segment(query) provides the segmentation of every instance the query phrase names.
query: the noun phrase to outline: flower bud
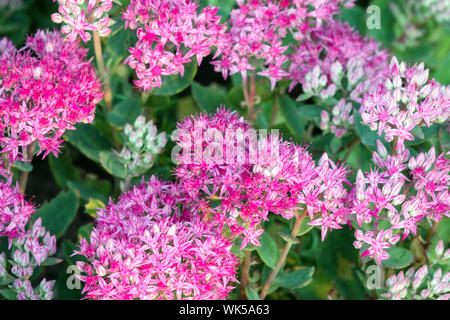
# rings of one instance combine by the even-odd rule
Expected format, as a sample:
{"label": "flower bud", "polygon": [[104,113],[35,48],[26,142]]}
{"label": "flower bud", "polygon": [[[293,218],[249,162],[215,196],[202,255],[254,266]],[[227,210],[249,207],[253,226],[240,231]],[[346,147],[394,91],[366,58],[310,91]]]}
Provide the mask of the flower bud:
{"label": "flower bud", "polygon": [[444,244],[443,240],[440,240],[437,244],[435,248],[436,255],[439,257],[441,257],[444,251]]}

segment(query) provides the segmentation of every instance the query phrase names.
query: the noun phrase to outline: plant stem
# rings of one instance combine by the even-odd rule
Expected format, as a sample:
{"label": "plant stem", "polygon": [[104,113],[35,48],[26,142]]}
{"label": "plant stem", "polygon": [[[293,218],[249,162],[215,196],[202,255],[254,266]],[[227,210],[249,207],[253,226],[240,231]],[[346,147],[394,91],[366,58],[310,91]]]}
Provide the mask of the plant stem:
{"label": "plant stem", "polygon": [[240,293],[241,299],[245,299],[246,297],[246,288],[248,284],[249,279],[249,275],[251,263],[251,251],[246,251],[245,254],[243,263],[241,271],[241,280]]}
{"label": "plant stem", "polygon": [[124,192],[128,192],[131,184],[131,176],[127,176],[124,182],[124,187],[122,191],[122,192],[126,193]]}
{"label": "plant stem", "polygon": [[[26,189],[27,184],[29,175],[29,172],[27,171],[23,171],[20,173],[19,184],[19,188],[22,193],[24,193]],[[29,145],[27,149],[25,149],[24,155],[24,159],[27,160],[31,160],[32,159],[36,143],[34,142],[30,145]]]}
{"label": "plant stem", "polygon": [[257,76],[253,75],[250,78],[250,83],[248,83],[247,78],[243,79],[242,83],[245,102],[245,103],[248,109],[248,113],[247,113],[249,121],[253,123],[256,119],[255,105],[256,89],[256,77]]}
{"label": "plant stem", "polygon": [[104,82],[104,97],[107,110],[110,111],[112,110],[112,91],[111,91],[109,75],[104,63],[102,50],[101,41],[100,37],[97,31],[93,31],[94,48],[95,54],[98,67],[100,75]]}
{"label": "plant stem", "polygon": [[[277,262],[274,270],[270,273],[269,277],[263,287],[260,294],[260,298],[263,299],[267,296],[270,287],[274,281],[286,259],[291,248],[294,242],[286,242],[280,257]],[[299,230],[302,222],[306,215],[304,212],[301,216],[297,211],[294,217],[296,217],[296,221],[290,236],[292,239],[296,239]]]}

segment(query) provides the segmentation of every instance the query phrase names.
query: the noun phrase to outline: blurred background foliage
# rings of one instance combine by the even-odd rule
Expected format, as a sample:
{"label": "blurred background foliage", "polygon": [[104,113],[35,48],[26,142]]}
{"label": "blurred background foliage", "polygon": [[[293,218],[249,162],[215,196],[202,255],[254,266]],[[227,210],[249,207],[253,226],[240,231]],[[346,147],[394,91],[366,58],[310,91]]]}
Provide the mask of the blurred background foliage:
{"label": "blurred background foliage", "polygon": [[[66,279],[73,274],[65,272],[74,262],[73,251],[79,238],[89,236],[96,210],[120,194],[117,163],[100,153],[110,150],[121,143],[121,131],[126,123],[131,123],[141,114],[154,121],[160,131],[165,131],[169,137],[179,119],[200,111],[214,112],[220,103],[246,114],[241,105],[243,98],[240,76],[233,76],[225,81],[220,74],[215,73],[207,58],[198,69],[194,61],[187,67],[183,78],[176,76],[168,77],[161,88],[153,91],[151,95],[139,92],[131,85],[134,74],[123,62],[129,44],[133,42],[134,33],[124,30],[120,17],[120,8],[116,6],[110,15],[116,20],[112,36],[103,41],[104,55],[110,78],[113,95],[113,109],[108,112],[100,102],[93,125],[81,124],[76,130],[65,135],[67,142],[58,158],[50,156],[43,161],[36,157],[32,163],[33,169],[26,192],[28,198],[41,207],[38,212],[47,228],[59,238],[57,256],[64,262],[41,269],[35,280],[42,276],[57,280],[55,294],[57,299],[80,299],[81,290],[67,290]],[[434,77],[443,84],[450,84],[450,25],[436,20],[433,16],[419,15],[412,8],[415,1],[405,0],[358,1],[357,7],[342,10],[339,19],[347,22],[362,35],[374,38],[400,59],[412,63],[424,61]],[[272,287],[270,299],[333,299],[369,299],[372,293],[365,289],[357,251],[353,246],[353,233],[349,228],[333,232],[321,243],[319,231],[305,225],[301,244],[288,255],[286,271],[294,271],[303,266],[315,266],[315,273],[311,283],[305,287],[284,285],[285,289],[274,292],[279,286]],[[351,149],[354,134],[337,140],[332,134],[323,135],[310,124],[318,121],[320,110],[304,108],[293,99],[279,97],[288,85],[279,85],[273,93],[268,80],[257,78],[256,93],[261,99],[259,114],[255,126],[268,129],[277,128],[286,136],[299,143],[306,142],[310,144],[310,150],[317,159],[326,150],[335,160],[346,159],[353,168],[369,169],[371,152],[375,147],[375,139],[367,139]],[[39,29],[53,29],[58,27],[51,22],[50,15],[57,11],[57,5],[50,0],[23,0],[13,7],[0,7],[0,37],[7,36],[18,46],[24,45],[25,37]],[[280,246],[284,243],[277,233],[290,231],[287,222],[276,215],[265,227],[267,235],[263,240],[263,247]],[[170,141],[154,165],[144,176],[157,175],[163,179],[171,179],[173,164],[169,155],[174,143]],[[381,29],[368,29],[366,22],[368,17],[367,8],[372,5],[380,7]],[[226,22],[235,0],[200,0],[201,5],[220,5],[220,13]],[[251,296],[252,285],[268,277],[271,268],[261,263],[252,273],[248,295]],[[422,133],[422,139],[414,146],[419,151],[435,143],[425,140],[439,129],[431,127]],[[262,260],[276,260],[277,250],[257,250]],[[442,223],[437,231],[448,238],[449,223]],[[415,243],[408,243],[417,260],[421,253],[414,249]],[[434,139],[448,140],[447,136],[438,135]],[[143,177],[136,177],[131,183],[139,183]],[[92,41],[87,45],[93,58]],[[124,7],[130,1],[122,0]],[[237,291],[231,298],[238,298]]]}

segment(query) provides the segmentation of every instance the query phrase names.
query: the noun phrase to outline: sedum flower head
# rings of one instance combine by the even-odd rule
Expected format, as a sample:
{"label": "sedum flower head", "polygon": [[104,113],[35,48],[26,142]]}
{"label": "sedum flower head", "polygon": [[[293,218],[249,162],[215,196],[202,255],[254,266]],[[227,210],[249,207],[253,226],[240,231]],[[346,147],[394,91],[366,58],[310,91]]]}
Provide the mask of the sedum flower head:
{"label": "sedum flower head", "polygon": [[394,56],[390,62],[389,75],[384,79],[384,83],[375,91],[365,95],[360,111],[364,123],[381,136],[384,132],[386,141],[392,141],[397,140],[396,148],[401,148],[405,141],[412,141],[414,138],[412,131],[415,127],[424,126],[430,127],[434,123],[443,123],[448,120],[450,113],[450,87],[441,85],[433,79],[429,81],[428,77],[429,71],[425,69],[423,63],[412,66],[407,66],[405,62],[399,63]]}
{"label": "sedum flower head", "polygon": [[7,236],[10,240],[10,245],[12,240],[16,238],[25,231],[25,227],[34,211],[34,206],[25,200],[23,195],[19,190],[18,186],[13,187],[10,183],[6,182],[0,180],[0,236]]}
{"label": "sedum flower head", "polygon": [[49,153],[57,155],[62,142],[61,138],[65,131],[74,129],[73,125],[79,122],[90,122],[94,119],[95,106],[103,97],[100,83],[90,62],[86,60],[87,50],[79,47],[78,43],[64,40],[59,32],[39,31],[33,36],[28,37],[24,48],[20,50],[10,50],[0,56],[0,139],[1,153],[8,152],[11,162],[19,159],[27,146],[37,141],[44,157]]}
{"label": "sedum flower head", "polygon": [[125,21],[125,27],[136,31],[137,37],[137,43],[128,49],[130,54],[125,61],[131,68],[136,70],[138,80],[135,81],[135,85],[145,91],[161,86],[163,76],[179,74],[183,77],[185,64],[190,63],[195,56],[198,63],[212,52],[213,47],[221,48],[225,39],[226,27],[220,23],[220,18],[217,14],[218,8],[206,7],[200,10],[198,4],[191,0],[171,0],[167,1],[155,0],[131,0],[122,17]]}
{"label": "sedum flower head", "polygon": [[[411,234],[416,235],[419,224],[425,222],[436,223],[445,217],[449,217],[450,207],[449,187],[450,177],[450,160],[443,153],[436,158],[434,147],[428,153],[421,153],[416,157],[410,157],[408,149],[403,149],[398,155],[387,155],[385,148],[379,143],[378,153],[374,152],[373,161],[377,167],[366,173],[358,171],[355,186],[350,196],[351,202],[351,214],[357,223],[354,246],[362,251],[362,257],[366,257],[366,261],[372,259],[378,264],[389,257],[387,249],[404,239]],[[380,222],[383,222],[383,227],[379,228]]]}
{"label": "sedum flower head", "polygon": [[12,257],[7,261],[5,253],[0,253],[0,282],[14,292],[19,300],[53,299],[53,295],[52,288],[55,281],[47,281],[43,279],[40,285],[34,289],[29,279],[33,275],[35,268],[43,264],[49,256],[55,254],[56,250],[56,237],[51,235],[42,225],[41,217],[31,223],[31,217],[35,211],[33,205],[25,201],[23,194],[19,192],[18,187],[12,188],[10,184],[0,181],[0,238],[4,236],[8,237],[10,256]]}
{"label": "sedum flower head", "polygon": [[124,134],[125,138],[124,145],[120,153],[116,152],[115,153],[121,163],[126,166],[127,174],[129,176],[139,176],[146,172],[153,164],[157,155],[161,153],[167,142],[166,134],[165,132],[157,133],[157,129],[152,120],[146,121],[145,116],[141,115],[135,121],[133,125],[127,123],[124,127]]}
{"label": "sedum flower head", "polygon": [[291,61],[289,68],[290,91],[300,83],[304,93],[307,97],[316,96],[326,104],[330,105],[331,112],[324,111],[321,118],[321,129],[327,131],[329,130],[338,137],[342,137],[354,123],[352,102],[361,103],[363,94],[378,87],[382,82],[388,71],[388,53],[380,48],[374,40],[362,37],[347,24],[335,20],[311,31],[310,38],[299,45],[290,57]]}
{"label": "sedum flower head", "polygon": [[[436,261],[431,261],[427,264],[422,266],[416,270],[413,266],[406,272],[402,271],[389,277],[386,282],[386,286],[382,290],[381,297],[385,299],[398,300],[408,299],[417,300],[435,299],[440,300],[450,300],[450,272],[445,272],[443,268],[449,261],[450,256],[440,258]],[[438,251],[439,247],[444,248],[443,240],[440,240],[436,247],[436,251]],[[428,254],[430,254],[430,250],[428,250]],[[438,252],[435,253],[439,256]]]}
{"label": "sedum flower head", "polygon": [[58,13],[53,13],[51,17],[54,23],[63,23],[61,30],[62,34],[67,34],[68,39],[72,41],[76,40],[78,36],[86,43],[91,39],[90,31],[97,32],[101,36],[107,36],[111,33],[111,29],[108,27],[112,24],[108,14],[113,5],[113,0],[53,0],[53,2],[57,2],[59,6]]}
{"label": "sedum flower head", "polygon": [[86,257],[87,262],[77,262],[83,273],[80,277],[85,283],[84,291],[88,299],[225,299],[232,288],[231,283],[236,281],[236,270],[239,260],[230,252],[232,244],[208,224],[202,221],[200,217],[185,219],[181,216],[179,207],[184,201],[176,185],[165,184],[152,177],[149,182],[142,184],[120,198],[116,204],[112,203],[105,209],[99,212],[97,223],[88,241],[82,239],[77,253]]}
{"label": "sedum flower head", "polygon": [[320,26],[325,22],[330,21],[337,12],[341,3],[351,7],[353,1],[345,1],[335,0],[331,1],[313,0],[302,1],[294,0],[279,1],[265,0],[237,0],[238,8],[231,11],[230,21],[229,40],[226,47],[222,50],[220,59],[213,63],[217,72],[221,72],[225,78],[230,74],[240,73],[245,81],[248,72],[255,71],[260,75],[269,78],[273,89],[276,83],[288,75],[286,68],[288,61],[288,39],[292,37],[294,42],[307,38],[310,30]]}
{"label": "sedum flower head", "polygon": [[259,135],[249,127],[248,123],[236,114],[225,109],[220,109],[215,115],[191,116],[178,125],[178,132],[174,140],[184,152],[177,159],[176,177],[180,180],[180,187],[192,198],[197,199],[198,210],[207,220],[216,225],[234,238],[242,238],[242,248],[249,244],[260,245],[258,239],[263,231],[260,224],[267,219],[269,212],[281,215],[287,219],[291,219],[297,210],[304,210],[314,220],[313,224],[322,227],[323,238],[329,229],[339,228],[339,224],[346,222],[344,204],[347,192],[343,186],[348,174],[346,168],[332,163],[325,154],[317,165],[305,148],[283,140],[275,133],[260,132]]}

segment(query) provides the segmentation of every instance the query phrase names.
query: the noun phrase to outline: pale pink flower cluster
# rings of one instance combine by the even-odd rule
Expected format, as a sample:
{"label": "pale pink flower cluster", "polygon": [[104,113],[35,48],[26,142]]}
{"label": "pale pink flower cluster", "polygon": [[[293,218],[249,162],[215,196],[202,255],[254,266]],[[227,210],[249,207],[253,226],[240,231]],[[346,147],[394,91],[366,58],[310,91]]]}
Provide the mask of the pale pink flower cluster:
{"label": "pale pink flower cluster", "polygon": [[309,31],[320,26],[325,22],[329,22],[338,11],[340,3],[349,7],[353,5],[353,1],[296,0],[284,0],[280,1],[264,0],[237,0],[238,8],[231,11],[229,36],[230,40],[227,47],[223,48],[221,58],[213,63],[217,72],[221,72],[225,78],[230,74],[240,73],[245,82],[248,72],[254,70],[258,74],[269,78],[273,89],[277,82],[287,77],[286,64],[288,64],[288,46],[286,42],[290,36],[295,41],[302,41],[308,38]]}
{"label": "pale pink flower cluster", "polygon": [[111,24],[111,20],[108,15],[113,5],[113,0],[52,0],[59,4],[59,13],[53,13],[51,17],[54,23],[63,23],[61,30],[62,33],[67,34],[68,39],[72,41],[76,40],[78,36],[86,43],[92,38],[90,31],[95,31],[101,36],[107,36],[111,33],[111,29],[109,27]]}
{"label": "pale pink flower cluster", "polygon": [[10,289],[15,289],[17,293],[17,299],[22,300],[51,299],[53,296],[52,288],[55,281],[50,281],[42,280],[41,284],[38,288],[34,289],[28,279],[32,276],[35,268],[39,266],[50,256],[56,253],[56,237],[51,235],[42,225],[40,217],[28,227],[27,227],[35,210],[32,204],[24,200],[23,194],[19,192],[18,187],[12,187],[9,182],[0,181],[0,237],[6,236],[9,243],[9,248],[12,254],[10,260],[6,260],[4,252],[0,254],[0,283],[7,285],[12,282],[9,286]]}
{"label": "pale pink flower cluster", "polygon": [[200,10],[198,4],[191,0],[132,0],[121,18],[125,19],[125,27],[136,31],[138,40],[134,47],[129,48],[130,55],[125,61],[131,68],[136,70],[138,80],[135,81],[135,85],[145,91],[161,86],[162,81],[161,77],[170,75],[179,74],[183,77],[185,64],[189,63],[195,57],[199,65],[203,58],[209,55],[215,46],[220,51],[224,45],[226,29],[224,25],[220,24],[220,18],[217,14],[218,9],[209,6]]}
{"label": "pale pink flower cluster", "polygon": [[[217,114],[209,116],[205,114],[189,117],[177,126],[179,132],[174,141],[185,150],[187,143],[194,153],[194,161],[186,162],[185,154],[180,156],[178,165],[175,171],[181,187],[192,197],[198,201],[199,210],[213,223],[230,232],[232,236],[242,238],[242,248],[249,244],[260,245],[258,239],[263,231],[261,224],[267,219],[269,212],[281,215],[287,219],[292,219],[295,211],[302,210],[313,220],[312,224],[322,226],[322,237],[326,236],[327,230],[340,228],[340,224],[347,222],[344,204],[347,194],[344,184],[349,171],[343,166],[334,164],[325,153],[317,165],[305,148],[283,140],[276,135],[268,136],[264,146],[257,153],[256,161],[251,161],[250,154],[257,147],[245,139],[242,146],[246,152],[241,159],[237,158],[238,139],[228,134],[234,132],[248,134],[249,124],[235,113],[220,108]],[[206,154],[212,143],[225,152],[227,162],[216,162],[200,157],[196,158],[196,153]],[[214,130],[226,138],[219,142],[203,141],[201,146],[191,145],[191,141],[201,141],[198,130]]]}
{"label": "pale pink flower cluster", "polygon": [[39,143],[39,151],[45,157],[49,152],[57,156],[62,140],[62,136],[66,130],[74,130],[74,124],[81,122],[90,122],[94,119],[95,106],[103,97],[101,85],[90,62],[86,60],[87,50],[80,47],[77,42],[73,42],[63,39],[59,32],[38,31],[34,36],[27,38],[25,47],[19,50],[13,50],[8,42],[2,41],[4,49],[0,55],[0,139],[1,153],[7,153],[11,162],[22,158],[25,149],[36,141]]}
{"label": "pale pink flower cluster", "polygon": [[361,103],[364,93],[375,89],[383,82],[388,72],[388,53],[380,48],[378,43],[371,39],[363,38],[347,24],[337,21],[330,21],[329,23],[311,31],[309,39],[301,43],[290,57],[290,64],[287,78],[291,81],[289,89],[292,90],[297,84],[301,84],[304,94],[308,97],[317,96],[326,104],[331,105],[335,104],[331,111],[323,111],[321,119],[321,128],[326,131],[330,131],[341,138],[354,123],[351,101]]}
{"label": "pale pink flower cluster", "polygon": [[408,149],[402,148],[398,154],[388,155],[384,146],[378,141],[378,153],[374,152],[373,161],[376,167],[369,172],[358,171],[355,186],[352,191],[350,203],[351,210],[349,219],[355,219],[357,223],[354,246],[362,251],[362,256],[373,260],[378,264],[389,258],[388,249],[411,234],[416,235],[418,227],[423,222],[437,223],[444,217],[450,217],[450,198],[449,194],[450,174],[450,160],[443,153],[436,158],[433,146],[428,153],[421,153],[415,157],[410,157]]}
{"label": "pale pink flower cluster", "polygon": [[10,182],[5,182],[0,179],[0,236],[7,236],[10,240],[10,246],[12,239],[16,238],[25,231],[25,227],[34,211],[34,207],[30,202],[25,201],[24,196],[19,190],[18,186],[12,187]]}
{"label": "pale pink flower cluster", "polygon": [[83,292],[87,292],[87,298],[94,299],[225,299],[232,288],[231,283],[237,281],[236,276],[238,259],[231,251],[232,243],[221,235],[218,230],[203,221],[200,216],[185,212],[183,206],[187,205],[177,185],[161,182],[153,176],[148,182],[134,188],[126,194],[122,195],[117,203],[110,203],[108,207],[98,213],[97,224],[90,237],[90,242],[82,239],[77,253],[86,257],[88,262],[76,262],[84,274],[79,277],[86,283]]}
{"label": "pale pink flower cluster", "polygon": [[428,257],[435,262],[430,265],[424,265],[416,271],[413,266],[405,273],[402,271],[389,277],[386,282],[386,286],[380,296],[385,299],[396,300],[408,299],[421,300],[427,299],[450,300],[450,272],[443,273],[443,269],[437,265],[441,263],[443,264],[448,263],[450,256],[450,248],[444,252],[444,244],[441,239],[435,247],[435,257],[433,260],[433,255],[428,254]]}
{"label": "pale pink flower cluster", "polygon": [[425,126],[429,127],[436,123],[443,123],[448,120],[450,113],[450,87],[441,85],[433,79],[428,80],[429,70],[424,68],[423,63],[409,67],[405,62],[399,63],[394,56],[390,62],[389,73],[381,87],[373,92],[366,94],[363,100],[360,111],[363,120],[372,130],[376,131],[381,136],[384,132],[386,141],[390,142],[396,140],[396,148],[401,148],[405,141],[412,141],[414,138],[412,131],[415,127]]}

